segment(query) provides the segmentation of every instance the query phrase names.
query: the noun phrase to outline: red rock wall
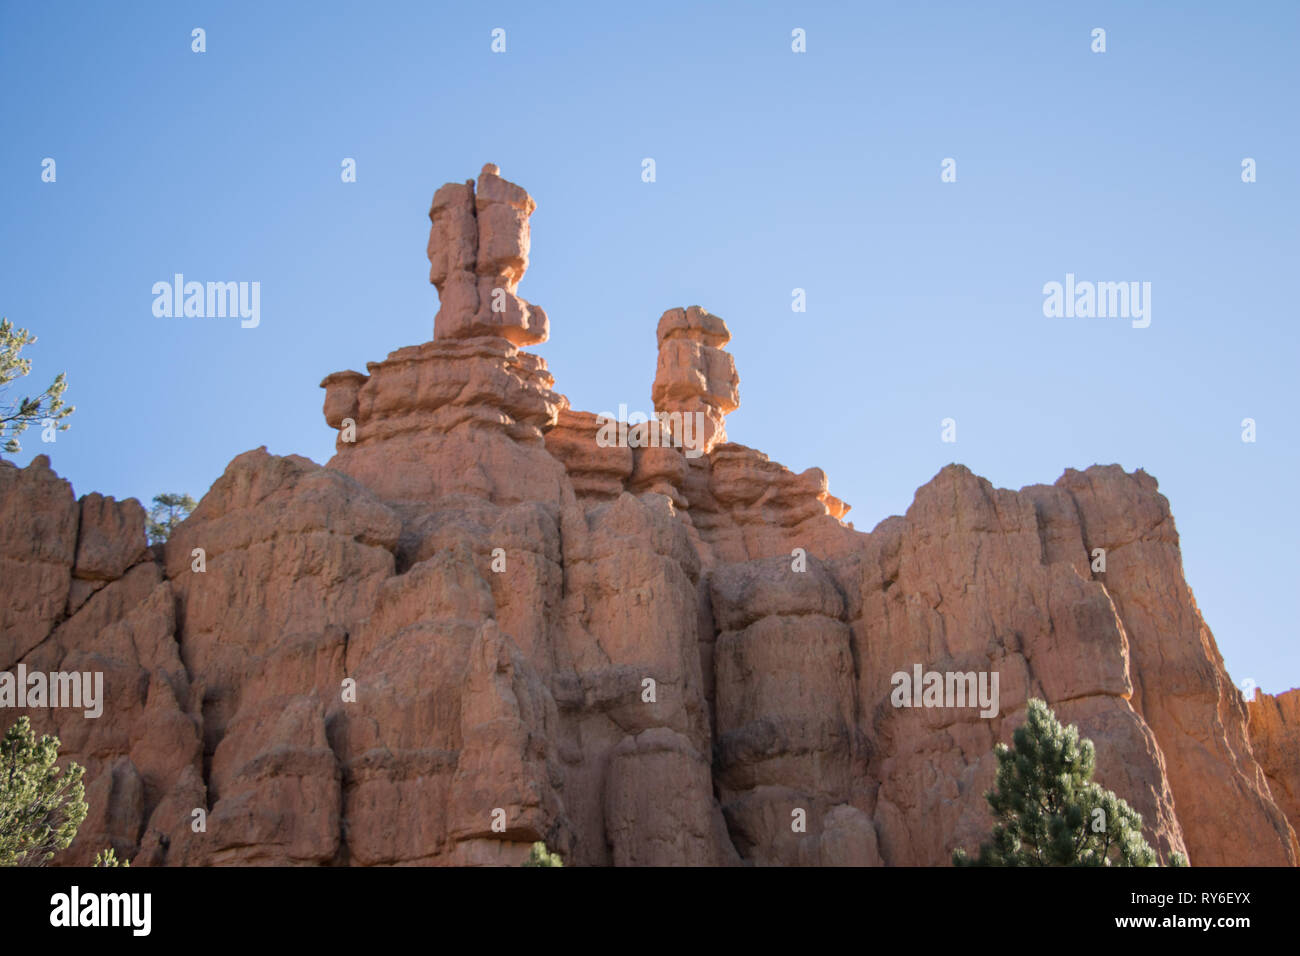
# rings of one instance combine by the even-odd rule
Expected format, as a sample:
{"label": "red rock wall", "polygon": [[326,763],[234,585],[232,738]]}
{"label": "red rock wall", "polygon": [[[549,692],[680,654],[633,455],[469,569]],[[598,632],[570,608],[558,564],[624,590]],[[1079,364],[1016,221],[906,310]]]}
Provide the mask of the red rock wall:
{"label": "red rock wall", "polygon": [[[1185,851],[1193,864],[1296,864],[1294,695],[1252,705],[1253,751],[1244,707],[1184,581],[1173,518],[1152,477],[1111,466],[1068,472],[1054,485],[1004,491],[952,464],[921,488],[907,514],[858,533],[817,468],[796,475],[755,450],[726,442],[724,418],[738,400],[725,323],[699,308],[669,310],[659,324],[658,410],[703,413],[707,453],[695,458],[674,447],[605,447],[597,415],[571,410],[540,359],[517,348],[545,338],[546,315],[515,295],[527,261],[532,198],[488,167],[478,183],[443,187],[431,211],[430,276],[444,294],[436,341],[397,350],[380,363],[326,377],[325,419],[341,433],[329,465],[252,450],[232,462],[158,556],[145,547],[140,505],[89,495],[78,502],[42,456],[23,470],[0,462],[0,669],[102,670],[108,699],[101,719],[58,708],[29,712],[38,731],[59,734],[65,755],[85,765],[91,814],[64,862],[84,862],[109,843],[138,864],[518,864],[538,838],[576,864],[947,864],[954,846],[975,847],[990,825],[981,793],[993,782],[995,742],[1009,740],[1030,696],[1041,696],[1097,743],[1098,779],[1136,806],[1161,857]],[[998,673],[1000,705],[992,720],[975,708],[900,708],[891,703],[892,674],[923,670]],[[484,305],[495,287],[506,290],[506,312]],[[1092,571],[1094,550],[1106,550],[1106,571]]]}
{"label": "red rock wall", "polygon": [[1300,688],[1275,696],[1257,692],[1254,700],[1248,703],[1249,727],[1254,753],[1266,777],[1274,800],[1294,827],[1300,823]]}

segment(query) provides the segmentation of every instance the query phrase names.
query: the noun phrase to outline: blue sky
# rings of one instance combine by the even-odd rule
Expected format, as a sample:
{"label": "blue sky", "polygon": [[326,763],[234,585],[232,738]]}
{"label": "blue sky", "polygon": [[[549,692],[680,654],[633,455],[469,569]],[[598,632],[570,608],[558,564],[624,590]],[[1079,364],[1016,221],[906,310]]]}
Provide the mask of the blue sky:
{"label": "blue sky", "polygon": [[[43,452],[76,489],[147,500],[160,491],[204,492],[237,453],[259,446],[327,461],[336,434],[323,423],[320,378],[430,337],[438,297],[427,281],[427,212],[434,189],[494,163],[536,198],[531,268],[519,292],[548,311],[553,337],[538,348],[576,409],[650,409],[657,317],[670,306],[700,304],[727,320],[742,386],[728,434],[796,470],[822,466],[861,530],[907,508],[917,487],[954,459],[1005,488],[1055,480],[1065,468],[1115,462],[1155,474],[1177,517],[1188,580],[1234,676],[1275,692],[1300,684],[1294,601],[1300,517],[1296,366],[1297,185],[1300,6],[1292,3],[730,4],[646,4],[260,4],[0,4],[0,313],[41,336],[30,350],[37,388],[63,369],[77,413],[54,445],[28,431],[19,464]],[[1151,327],[1135,330],[1125,319],[1046,319],[1041,288],[1070,272],[1082,280],[1151,282]],[[261,326],[242,330],[237,319],[155,318],[151,286],[179,272],[196,281],[260,281]],[[940,419],[957,420],[957,443],[940,442]],[[343,158],[357,160],[357,183],[340,182]],[[1242,158],[1256,159],[1258,182],[1241,182]],[[939,181],[944,158],[957,160],[957,182]],[[192,28],[206,29],[206,53],[191,52]],[[1257,442],[1240,440],[1244,417],[1257,420]],[[807,53],[791,52],[793,28],[806,30]],[[807,312],[791,312],[793,288],[806,289]],[[506,53],[491,52],[491,30],[506,30]],[[1106,53],[1091,52],[1093,28],[1106,29]],[[41,182],[43,158],[56,159],[56,182]],[[656,160],[656,182],[641,181],[643,158]]]}

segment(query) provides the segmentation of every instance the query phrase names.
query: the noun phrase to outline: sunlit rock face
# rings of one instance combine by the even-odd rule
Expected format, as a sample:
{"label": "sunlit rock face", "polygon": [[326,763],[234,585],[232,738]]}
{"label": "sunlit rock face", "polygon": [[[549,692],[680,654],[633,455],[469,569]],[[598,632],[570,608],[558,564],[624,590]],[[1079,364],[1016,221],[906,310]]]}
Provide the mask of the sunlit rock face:
{"label": "sunlit rock face", "polygon": [[1275,696],[1259,692],[1248,702],[1249,728],[1253,749],[1277,805],[1291,821],[1300,820],[1300,688]]}
{"label": "sunlit rock face", "polygon": [[[955,846],[975,847],[991,826],[982,794],[994,781],[994,743],[1008,740],[1035,695],[1097,743],[1097,779],[1133,804],[1162,859],[1184,851],[1194,864],[1296,864],[1297,692],[1244,705],[1184,580],[1174,519],[1152,476],[1109,466],[1067,471],[1056,483],[1005,491],[953,464],[922,485],[907,513],[858,532],[819,468],[796,473],[726,436],[725,418],[740,403],[727,323],[698,306],[668,309],[658,321],[653,424],[627,426],[569,406],[540,357],[520,349],[546,341],[548,316],[517,294],[528,265],[533,198],[489,164],[476,180],[443,186],[433,197],[428,255],[440,300],[432,339],[324,379],[324,419],[339,435],[329,464],[253,450],[234,459],[164,548],[147,549],[139,504],[74,493],[41,456],[24,469],[0,462],[0,670],[102,672],[103,715],[56,707],[11,708],[62,739],[64,755],[86,766],[90,815],[63,863],[85,863],[107,845],[139,864],[518,865],[538,839],[576,865],[947,865]],[[898,674],[970,675],[971,699],[898,700]]]}

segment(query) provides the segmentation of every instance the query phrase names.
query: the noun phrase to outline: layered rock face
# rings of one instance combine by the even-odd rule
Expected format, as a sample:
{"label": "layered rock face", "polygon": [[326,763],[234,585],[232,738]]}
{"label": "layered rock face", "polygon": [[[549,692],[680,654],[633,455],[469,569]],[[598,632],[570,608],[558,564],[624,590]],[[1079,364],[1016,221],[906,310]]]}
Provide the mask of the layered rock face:
{"label": "layered rock face", "polygon": [[1275,696],[1259,693],[1248,703],[1249,727],[1254,751],[1267,779],[1276,804],[1294,824],[1300,820],[1300,688]]}
{"label": "layered rock face", "polygon": [[51,689],[33,706],[0,709],[0,722],[6,730],[19,716],[28,715],[36,732],[56,734],[63,743],[59,754],[86,767],[85,788],[89,812],[74,844],[59,862],[88,864],[100,848],[133,848],[142,864],[186,859],[192,809],[207,807],[202,744],[194,684],[180,656],[175,595],[146,544],[143,509],[133,498],[121,503],[94,494],[75,500],[70,486],[52,473],[46,456],[37,456],[24,470],[0,461],[0,560],[4,600],[0,607],[0,672],[99,674],[103,685],[98,693],[99,717],[88,717],[90,700],[81,698],[74,707],[49,707]]}
{"label": "layered rock face", "polygon": [[[727,438],[725,418],[740,402],[726,323],[699,307],[669,309],[659,320],[654,423],[624,427],[568,406],[541,358],[519,349],[546,340],[548,317],[516,294],[528,262],[532,199],[489,164],[476,181],[443,186],[434,197],[428,255],[441,300],[433,340],[323,380],[325,421],[340,434],[329,464],[254,450],[237,457],[163,548],[146,548],[140,505],[89,495],[78,501],[41,457],[23,470],[0,462],[0,670],[102,672],[103,716],[48,705],[20,710],[86,768],[91,815],[63,862],[85,862],[108,844],[139,864],[516,865],[539,838],[578,865],[946,865],[955,846],[975,847],[991,826],[982,794],[994,781],[993,744],[1010,739],[1030,697],[1041,696],[1097,743],[1099,781],[1135,805],[1161,858],[1184,851],[1193,864],[1297,864],[1297,691],[1243,704],[1183,578],[1174,520],[1152,477],[1111,466],[1067,471],[1057,483],[1003,491],[954,464],[923,485],[907,513],[859,533],[818,468],[798,474]],[[970,677],[969,692],[935,706],[899,706],[897,676],[924,672]]]}

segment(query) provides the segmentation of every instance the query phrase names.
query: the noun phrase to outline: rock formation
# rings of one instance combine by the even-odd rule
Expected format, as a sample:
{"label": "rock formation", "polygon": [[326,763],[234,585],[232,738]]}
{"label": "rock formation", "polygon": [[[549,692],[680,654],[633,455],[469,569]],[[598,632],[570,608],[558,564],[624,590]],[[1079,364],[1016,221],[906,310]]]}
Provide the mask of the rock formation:
{"label": "rock formation", "polygon": [[444,340],[499,335],[517,346],[543,343],[550,335],[546,313],[538,307],[529,304],[515,295],[518,283],[527,269],[530,244],[529,219],[536,205],[522,188],[501,178],[496,165],[485,165],[476,183],[446,184],[436,192],[429,215],[432,225],[429,241],[430,280],[438,289],[442,304],[435,321],[435,338]]}
{"label": "rock formation", "polygon": [[1300,688],[1275,696],[1257,692],[1254,699],[1248,703],[1250,734],[1254,751],[1268,781],[1275,802],[1294,824],[1300,820]]}
{"label": "rock formation", "polygon": [[[717,444],[726,442],[725,415],[739,407],[738,377],[732,357],[722,349],[731,339],[724,321],[696,306],[670,309],[661,316],[657,331],[659,347],[657,369],[652,389],[652,398],[657,413],[675,417],[675,426],[683,430],[682,445],[698,452],[710,453]],[[693,442],[686,439],[697,417],[700,425],[695,427]]]}
{"label": "rock formation", "polygon": [[[727,441],[725,417],[740,401],[726,323],[699,307],[669,309],[660,320],[652,399],[661,418],[601,441],[610,421],[569,407],[541,358],[519,349],[547,339],[548,317],[516,294],[528,264],[532,199],[489,164],[475,181],[439,188],[430,213],[430,278],[441,296],[433,340],[323,380],[325,421],[340,433],[329,464],[253,451],[237,456],[163,548],[146,548],[140,505],[73,493],[40,456],[24,469],[0,462],[0,670],[102,671],[105,713],[96,720],[73,708],[27,708],[38,731],[60,735],[64,755],[85,765],[91,814],[64,861],[83,863],[108,844],[138,864],[518,864],[539,839],[577,865],[946,865],[955,845],[975,846],[990,826],[982,794],[994,778],[993,744],[1009,739],[1030,696],[1041,696],[1097,743],[1099,780],[1135,805],[1160,856],[1186,851],[1193,864],[1297,864],[1297,693],[1245,707],[1184,580],[1173,518],[1152,477],[1110,466],[1068,471],[1056,483],[1003,491],[954,464],[923,485],[907,513],[859,533],[818,468],[795,474],[756,450]],[[998,706],[899,707],[893,699],[894,675],[915,670],[999,677]]]}

